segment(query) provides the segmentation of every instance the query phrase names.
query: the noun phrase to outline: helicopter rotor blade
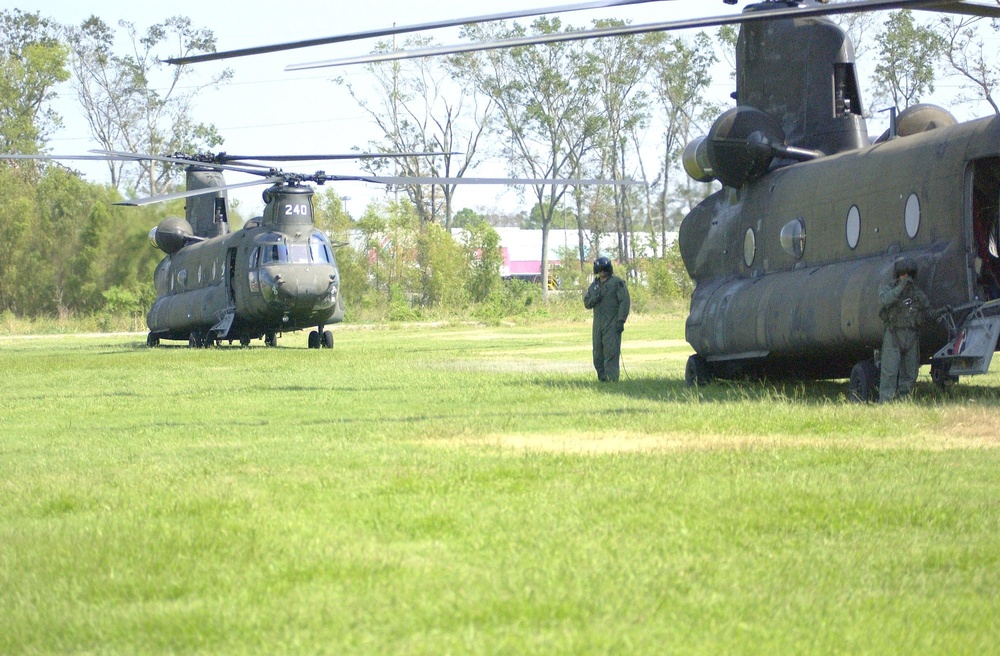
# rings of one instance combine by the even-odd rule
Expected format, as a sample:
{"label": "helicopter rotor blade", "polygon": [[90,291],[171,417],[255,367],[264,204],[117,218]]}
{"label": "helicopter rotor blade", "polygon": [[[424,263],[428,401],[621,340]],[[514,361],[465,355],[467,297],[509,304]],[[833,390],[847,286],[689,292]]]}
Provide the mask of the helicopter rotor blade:
{"label": "helicopter rotor blade", "polygon": [[[429,157],[462,154],[451,152],[376,153],[325,154],[305,155],[229,155],[225,153],[186,157],[180,156],[164,156],[116,151],[94,150],[90,152],[99,154],[95,159],[121,159],[134,161],[147,160],[190,166],[194,166],[245,173],[255,175],[269,175],[276,171],[273,167],[255,163],[251,160],[281,162],[368,159],[418,157]],[[244,167],[255,167],[249,169]]]}
{"label": "helicopter rotor blade", "polygon": [[942,2],[934,6],[916,8],[922,11],[931,11],[992,18],[1000,18],[1000,6],[994,5],[986,5],[979,3],[966,0],[959,0],[961,1]]}
{"label": "helicopter rotor blade", "polygon": [[219,158],[227,162],[233,161],[242,162],[247,160],[264,161],[314,161],[368,159],[419,157],[429,157],[447,155],[459,155],[463,153],[451,152],[446,153],[438,151],[436,152],[381,153],[334,154],[320,155],[284,155],[280,156],[268,155],[261,156],[249,155],[224,155]]}
{"label": "helicopter rotor blade", "polygon": [[279,176],[271,176],[273,177],[259,179],[243,183],[237,183],[186,191],[138,199],[130,200],[114,203],[114,205],[131,206],[142,206],[202,195],[212,194],[233,189],[272,183],[284,182],[286,178]]}
{"label": "helicopter rotor blade", "polygon": [[510,11],[490,15],[435,21],[419,24],[370,30],[341,35],[224,51],[184,57],[164,59],[165,64],[182,65],[296,49],[365,39],[376,38],[428,30],[455,27],[467,24],[521,18],[540,15],[585,10],[672,0],[592,0],[569,5]]}
{"label": "helicopter rotor blade", "polygon": [[328,179],[356,180],[391,185],[455,185],[459,184],[480,185],[558,185],[573,186],[596,185],[627,186],[646,186],[646,182],[633,180],[585,179],[518,178],[464,177],[405,177],[383,176],[328,176]]}
{"label": "helicopter rotor blade", "polygon": [[0,154],[0,159],[13,160],[79,160],[106,161],[113,158],[94,154],[86,155],[42,155],[20,154]]}
{"label": "helicopter rotor blade", "polygon": [[402,50],[288,65],[286,71],[364,64],[454,54],[609,37],[733,25],[791,17],[802,18],[851,13],[908,8],[915,9],[943,8],[958,5],[968,8],[972,6],[969,2],[943,2],[939,0],[859,0],[835,5],[819,4],[802,7],[786,7],[774,9],[761,9],[744,13],[643,24],[630,24],[613,27],[523,37],[484,42],[477,42],[410,50]]}
{"label": "helicopter rotor blade", "polygon": [[215,156],[207,156],[203,158],[193,157],[163,156],[139,153],[99,150],[90,151],[103,154],[110,158],[121,159],[131,161],[156,161],[219,170],[223,170],[244,173],[252,175],[270,175],[275,172],[275,168],[248,162],[235,165],[217,161]]}

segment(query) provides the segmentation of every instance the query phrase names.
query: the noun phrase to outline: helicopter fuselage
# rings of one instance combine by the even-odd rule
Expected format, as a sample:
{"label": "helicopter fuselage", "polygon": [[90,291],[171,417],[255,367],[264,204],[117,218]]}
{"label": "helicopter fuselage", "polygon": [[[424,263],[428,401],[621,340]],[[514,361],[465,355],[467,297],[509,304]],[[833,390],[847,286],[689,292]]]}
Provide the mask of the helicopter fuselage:
{"label": "helicopter fuselage", "polygon": [[[996,227],[1000,180],[1000,118],[990,118],[936,129],[829,156],[777,168],[737,189],[727,186],[704,201],[685,218],[678,237],[687,268],[696,283],[686,327],[687,341],[720,373],[734,375],[750,370],[813,378],[842,378],[881,343],[884,327],[879,315],[878,287],[889,280],[894,260],[903,253],[919,263],[918,283],[936,308],[998,297],[1000,272],[995,243],[989,246],[989,235]],[[942,324],[924,323],[921,359],[925,363],[948,337]]]}
{"label": "helicopter fuselage", "polygon": [[152,339],[188,340],[193,346],[224,340],[238,340],[244,344],[262,336],[272,345],[278,333],[329,325],[342,321],[344,314],[338,270],[332,248],[326,236],[314,227],[311,200],[312,189],[306,186],[281,186],[273,189],[264,217],[252,220],[239,231],[202,240],[194,240],[164,258],[157,267],[154,278],[157,297],[146,318]]}

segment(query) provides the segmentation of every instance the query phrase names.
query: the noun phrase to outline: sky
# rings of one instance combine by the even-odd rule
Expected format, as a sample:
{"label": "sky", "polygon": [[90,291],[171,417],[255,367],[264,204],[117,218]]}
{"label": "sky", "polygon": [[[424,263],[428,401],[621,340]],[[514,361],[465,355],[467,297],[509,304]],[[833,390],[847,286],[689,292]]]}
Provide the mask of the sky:
{"label": "sky", "polygon": [[[197,120],[215,125],[226,141],[217,149],[230,153],[275,154],[350,153],[355,147],[366,151],[368,142],[380,136],[371,119],[333,78],[340,76],[362,89],[369,79],[362,67],[285,72],[285,65],[370,52],[374,41],[356,42],[198,64],[197,73],[207,78],[225,68],[234,70],[230,84],[201,91],[194,107]],[[334,1],[289,4],[272,0],[179,0],[167,3],[138,0],[54,0],[18,1],[0,0],[0,9],[38,12],[65,24],[79,24],[93,13],[115,28],[119,19],[134,23],[140,31],[173,15],[188,15],[194,27],[213,29],[220,50],[321,37],[373,28],[424,23],[428,21],[566,4],[574,0],[482,0],[476,3],[457,3],[452,0],[422,0],[418,2],[394,0]],[[655,22],[712,13],[729,13],[733,10],[719,1],[685,0],[564,14],[564,21],[581,27],[598,18],[616,18],[637,23]],[[66,124],[49,143],[52,154],[79,154],[101,146],[91,139],[72,87],[67,83],[58,88],[61,98],[56,107]],[[456,194],[455,208],[496,206],[507,211],[531,208],[531,199],[505,187],[462,186]],[[335,185],[352,215],[359,217],[370,200],[384,196],[384,186],[354,182]],[[352,162],[287,165],[285,169],[312,173],[317,168],[346,175],[361,172]],[[263,208],[259,189],[229,191],[231,197],[239,198],[245,209]],[[101,165],[74,164],[96,183],[108,180]],[[478,175],[506,176],[504,164],[498,160],[481,166]],[[457,29],[431,33],[439,43],[458,42]],[[244,180],[228,175],[230,183]]]}
{"label": "sky", "polygon": [[[367,53],[375,42],[361,41],[194,65],[197,74],[207,79],[226,67],[234,70],[231,83],[199,92],[194,110],[197,121],[214,124],[226,141],[217,150],[242,154],[350,153],[355,147],[366,151],[368,142],[380,136],[371,119],[333,78],[341,76],[358,88],[365,88],[371,79],[362,67],[285,72],[285,65]],[[173,15],[189,16],[194,27],[213,29],[219,51],[320,37],[362,30],[520,9],[568,4],[571,0],[481,0],[476,3],[457,3],[452,0],[366,0],[350,3],[334,1],[290,4],[268,0],[176,0],[168,4],[143,0],[37,0],[33,2],[0,0],[0,9],[38,12],[65,24],[78,24],[93,13],[115,28],[119,20],[132,21],[140,31]],[[642,23],[733,13],[736,9],[718,0],[677,0],[564,14],[563,21],[581,28],[599,17]],[[58,88],[60,98],[56,106],[66,124],[49,143],[52,154],[80,154],[100,145],[91,139],[72,87],[67,83]],[[467,186],[456,191],[455,208],[498,208],[511,212],[531,209],[532,199],[506,187]],[[353,216],[358,217],[371,200],[384,197],[384,187],[367,183],[337,183],[336,190]],[[353,174],[361,171],[351,163],[322,163],[286,165],[285,169],[310,173],[321,167],[329,173]],[[230,196],[240,200],[247,214],[257,214],[263,207],[259,189],[230,190]],[[723,103],[733,87],[725,68],[720,69],[710,93]],[[504,162],[494,161],[483,164],[475,173],[485,176],[505,176]],[[108,179],[100,163],[90,167],[76,166],[97,183]],[[458,41],[457,30],[440,30],[430,34],[442,45]],[[873,135],[882,132],[876,121],[868,121]],[[246,180],[227,175],[230,183]]]}

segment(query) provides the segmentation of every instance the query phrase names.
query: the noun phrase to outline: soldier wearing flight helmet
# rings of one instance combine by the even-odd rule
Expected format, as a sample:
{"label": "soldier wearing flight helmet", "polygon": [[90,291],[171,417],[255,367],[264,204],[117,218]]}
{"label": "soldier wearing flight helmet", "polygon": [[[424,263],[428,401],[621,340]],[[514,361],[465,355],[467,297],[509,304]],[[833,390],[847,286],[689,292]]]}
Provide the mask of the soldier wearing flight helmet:
{"label": "soldier wearing flight helmet", "polygon": [[912,390],[918,374],[920,353],[919,330],[930,309],[930,304],[926,294],[916,285],[917,267],[915,261],[901,256],[893,264],[893,282],[881,286],[879,290],[880,310],[879,315],[885,323],[885,330],[881,352],[881,367],[879,393],[880,403],[908,395]]}
{"label": "soldier wearing flight helmet", "polygon": [[594,310],[592,334],[593,352],[593,362],[600,381],[618,381],[620,374],[619,363],[622,333],[630,310],[630,296],[625,282],[613,274],[613,265],[608,257],[600,257],[595,260],[593,267],[595,279],[584,295],[585,308]]}

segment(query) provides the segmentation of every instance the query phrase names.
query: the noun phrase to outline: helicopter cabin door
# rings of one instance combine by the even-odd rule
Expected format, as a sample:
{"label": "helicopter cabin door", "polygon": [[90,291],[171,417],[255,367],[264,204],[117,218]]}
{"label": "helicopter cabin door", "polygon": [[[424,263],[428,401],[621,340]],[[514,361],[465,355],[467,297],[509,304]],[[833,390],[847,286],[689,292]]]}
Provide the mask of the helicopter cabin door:
{"label": "helicopter cabin door", "polygon": [[237,252],[237,248],[230,248],[227,252],[227,259],[226,282],[228,307],[234,308],[236,304],[234,283],[236,270]]}
{"label": "helicopter cabin door", "polygon": [[975,161],[974,166],[972,209],[972,242],[974,250],[971,275],[975,277],[973,291],[980,300],[989,301],[1000,298],[1000,158],[993,157]]}

